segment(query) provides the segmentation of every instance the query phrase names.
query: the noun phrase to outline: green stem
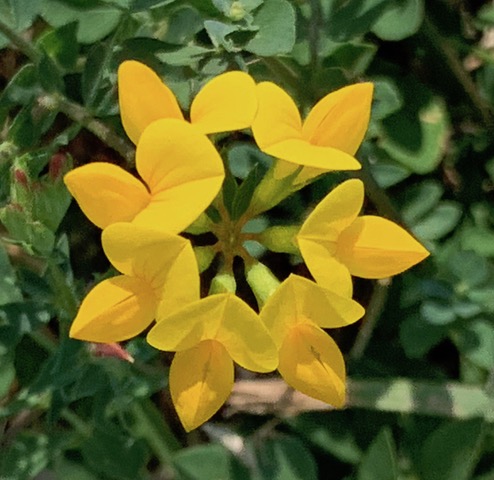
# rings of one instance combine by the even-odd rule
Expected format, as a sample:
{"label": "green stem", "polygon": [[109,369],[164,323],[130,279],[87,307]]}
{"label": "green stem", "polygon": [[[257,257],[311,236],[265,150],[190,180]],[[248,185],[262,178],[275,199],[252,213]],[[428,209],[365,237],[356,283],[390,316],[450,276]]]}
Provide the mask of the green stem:
{"label": "green stem", "polygon": [[82,106],[69,100],[61,94],[44,94],[39,99],[39,103],[46,108],[50,110],[57,110],[63,113],[68,117],[81,125],[100,139],[106,144],[117,152],[130,164],[134,162],[135,147],[126,140],[118,135],[110,128],[105,124],[96,119]]}
{"label": "green stem", "polygon": [[360,159],[363,168],[354,175],[359,178],[364,182],[366,194],[375,206],[377,209],[379,214],[397,223],[402,223],[400,214],[393,204],[390,198],[386,193],[384,189],[381,188],[371,173],[370,165],[366,157]]}
{"label": "green stem", "polygon": [[74,429],[76,431],[83,437],[87,438],[91,437],[92,433],[92,428],[83,420],[76,414],[72,411],[67,408],[62,410],[61,415]]}
{"label": "green stem", "polygon": [[279,58],[277,57],[265,57],[261,59],[265,65],[278,77],[283,80],[283,82],[287,84],[297,93],[301,87],[301,83],[300,78],[297,72]]}
{"label": "green stem", "polygon": [[0,33],[9,39],[11,43],[15,46],[28,57],[34,62],[37,63],[41,58],[41,53],[20,35],[16,31],[12,29],[6,24],[0,20]]}
{"label": "green stem", "polygon": [[389,288],[391,284],[391,279],[386,279],[375,282],[375,286],[369,303],[366,309],[365,315],[362,321],[362,326],[358,334],[354,344],[350,352],[350,358],[357,360],[361,359],[370,340],[378,320],[379,319],[384,308],[389,294]]}
{"label": "green stem", "polygon": [[428,15],[425,15],[422,27],[422,32],[426,38],[427,44],[436,49],[439,54],[439,58],[443,60],[447,68],[463,89],[466,95],[467,100],[470,100],[473,109],[477,115],[482,120],[486,127],[491,128],[494,126],[494,118],[493,111],[489,104],[480,95],[474,82],[470,76],[465,70],[463,63],[456,50],[440,32]]}
{"label": "green stem", "polygon": [[[66,314],[66,320],[72,320],[76,316],[78,309],[78,300],[73,291],[67,283],[66,277],[58,265],[54,262],[50,261],[48,266],[47,275],[48,281],[50,284],[52,292],[54,293],[56,301],[55,303],[59,306],[60,310]],[[68,326],[67,321],[60,320],[59,325],[60,331],[60,335],[62,338],[68,335]]]}
{"label": "green stem", "polygon": [[164,420],[162,416],[157,410],[154,404],[149,400],[144,399],[140,402],[134,402],[132,408],[132,412],[136,422],[135,427],[136,433],[145,439],[164,468],[172,469],[173,454],[182,447],[173,434],[169,426]]}
{"label": "green stem", "polygon": [[[75,122],[79,123],[126,159],[129,164],[132,164],[134,158],[135,150],[134,146],[118,135],[110,128],[102,122],[96,119],[82,106],[69,100],[60,93],[56,94],[47,93],[39,98],[40,105],[50,110],[59,110]],[[18,48],[36,64],[43,57],[39,50],[37,49],[20,35],[0,20],[0,33],[4,35]]]}
{"label": "green stem", "polygon": [[313,78],[319,69],[320,61],[319,53],[320,35],[320,29],[322,17],[321,5],[319,0],[310,0],[311,12],[308,35],[310,55],[311,74]]}

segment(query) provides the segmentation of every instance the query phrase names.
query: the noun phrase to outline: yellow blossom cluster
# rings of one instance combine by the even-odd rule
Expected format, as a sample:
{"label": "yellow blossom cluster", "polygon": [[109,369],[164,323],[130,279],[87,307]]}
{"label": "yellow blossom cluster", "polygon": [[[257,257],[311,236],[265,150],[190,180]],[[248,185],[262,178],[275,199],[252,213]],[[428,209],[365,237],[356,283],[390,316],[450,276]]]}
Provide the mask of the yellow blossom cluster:
{"label": "yellow blossom cluster", "polygon": [[65,176],[65,183],[87,217],[102,230],[102,243],[105,254],[121,275],[100,282],[87,294],[71,327],[70,337],[92,342],[111,343],[131,339],[151,326],[146,339],[155,348],[176,353],[171,365],[169,381],[172,399],[185,430],[192,430],[208,420],[224,404],[234,385],[234,363],[254,372],[270,372],[277,369],[288,384],[306,394],[338,407],[345,403],[345,364],[338,346],[323,329],[346,326],[363,317],[364,308],[352,299],[352,276],[377,279],[400,273],[424,259],[429,254],[406,230],[385,218],[360,214],[364,198],[364,185],[354,178],[339,185],[318,204],[302,225],[295,240],[314,281],[293,274],[283,281],[263,304],[254,309],[229,290],[200,298],[200,279],[198,265],[191,242],[179,235],[198,218],[213,201],[218,200],[225,175],[224,162],[207,134],[250,129],[258,148],[277,159],[279,171],[295,163],[299,181],[333,170],[357,170],[361,166],[354,156],[365,135],[369,121],[373,87],[371,83],[354,84],[329,94],[317,103],[303,121],[292,98],[272,82],[256,83],[247,73],[235,71],[219,75],[206,84],[192,101],[187,121],[173,93],[150,68],[136,61],[126,61],[119,67],[118,82],[120,110],[123,127],[136,146],[136,169],[140,179],[116,165],[97,161],[75,169]]}

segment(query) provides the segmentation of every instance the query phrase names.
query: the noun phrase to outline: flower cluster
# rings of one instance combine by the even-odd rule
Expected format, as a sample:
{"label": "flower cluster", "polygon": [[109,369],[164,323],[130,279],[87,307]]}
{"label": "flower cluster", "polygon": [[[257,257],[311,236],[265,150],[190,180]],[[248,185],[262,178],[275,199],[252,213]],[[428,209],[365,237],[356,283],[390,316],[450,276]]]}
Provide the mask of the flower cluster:
{"label": "flower cluster", "polygon": [[[176,353],[171,364],[169,381],[172,399],[185,429],[190,431],[209,419],[227,399],[234,383],[234,363],[254,372],[270,372],[277,369],[288,384],[306,394],[338,407],[345,404],[345,365],[341,351],[324,329],[346,326],[363,317],[365,309],[352,299],[352,276],[377,279],[400,273],[424,259],[429,253],[404,229],[383,217],[360,215],[364,198],[364,183],[354,178],[339,185],[320,202],[298,230],[295,243],[314,280],[291,275],[281,283],[271,275],[251,287],[259,300],[255,310],[236,295],[231,263],[236,256],[243,257],[246,268],[261,264],[243,249],[242,225],[321,173],[337,170],[358,170],[361,166],[354,156],[365,135],[370,115],[373,86],[369,83],[354,84],[327,95],[314,106],[303,122],[295,103],[285,91],[271,82],[256,83],[246,72],[227,72],[206,83],[191,103],[189,120],[186,120],[173,93],[150,68],[136,61],[125,61],[118,70],[118,84],[121,121],[128,136],[136,145],[136,169],[140,179],[114,164],[96,162],[72,170],[65,177],[65,183],[87,217],[102,230],[102,243],[105,254],[121,275],[100,282],[85,297],[70,330],[71,337],[92,342],[111,343],[131,339],[151,326],[146,339],[155,348]],[[225,176],[224,162],[208,135],[250,128],[258,148],[275,158],[273,166],[252,194],[251,205],[239,218],[233,218],[224,206],[224,192],[220,192]],[[200,299],[199,247],[194,250],[190,240],[178,235],[193,224],[205,225],[219,239],[212,251],[223,256],[219,274],[212,280],[210,294]],[[212,204],[219,217],[212,221],[203,212]]]}

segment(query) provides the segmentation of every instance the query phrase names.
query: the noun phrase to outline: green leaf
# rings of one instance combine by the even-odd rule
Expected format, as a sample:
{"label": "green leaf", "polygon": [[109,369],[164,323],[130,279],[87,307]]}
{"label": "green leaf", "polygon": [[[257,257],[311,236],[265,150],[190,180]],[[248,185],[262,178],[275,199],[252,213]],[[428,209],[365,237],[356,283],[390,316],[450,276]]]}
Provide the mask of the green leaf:
{"label": "green leaf", "polygon": [[84,103],[89,109],[93,109],[99,105],[102,96],[111,86],[109,80],[109,65],[112,55],[112,49],[110,43],[107,42],[103,43],[98,43],[92,47],[87,57],[87,60],[82,75],[82,95]]}
{"label": "green leaf", "polygon": [[357,471],[357,480],[398,480],[397,461],[396,447],[389,427],[384,427],[375,438],[372,442],[369,448],[364,455]]}
{"label": "green leaf", "polygon": [[223,479],[246,480],[249,478],[245,470],[225,448],[217,444],[211,444],[207,445],[199,445],[183,449],[176,453],[174,457],[173,462],[184,480],[216,480]]}
{"label": "green leaf", "polygon": [[53,232],[56,232],[68,209],[71,202],[72,198],[61,178],[54,180],[48,178],[43,181],[39,190],[34,192],[34,198],[33,215],[35,219],[39,221]]}
{"label": "green leaf", "polygon": [[6,355],[0,355],[0,401],[8,393],[11,386],[15,378],[16,374],[14,364],[10,356]]}
{"label": "green leaf", "polygon": [[3,243],[0,243],[0,305],[4,305],[22,301],[22,294],[18,286],[14,271],[10,263],[8,255]]}
{"label": "green leaf", "polygon": [[358,1],[335,2],[337,5],[333,8],[327,23],[327,32],[332,39],[339,41],[347,41],[359,36],[369,31],[372,26],[389,6],[389,0],[362,0]]}
{"label": "green leaf", "polygon": [[233,216],[233,207],[234,201],[238,191],[238,186],[237,182],[231,173],[227,170],[226,174],[222,189],[223,203],[228,212],[230,216]]}
{"label": "green leaf", "polygon": [[455,251],[447,261],[447,268],[450,273],[459,280],[461,286],[456,288],[462,291],[469,290],[482,286],[488,281],[490,274],[490,266],[487,260],[473,252],[469,251]]}
{"label": "green leaf", "polygon": [[134,480],[141,477],[141,473],[147,462],[147,449],[142,440],[129,437],[127,434],[121,433],[114,427],[110,425],[103,425],[96,427],[90,438],[82,445],[81,450],[82,455],[86,462],[96,471],[113,479],[120,480]]}
{"label": "green leaf", "polygon": [[[18,32],[22,32],[28,29],[32,24],[41,10],[41,5],[43,0],[0,0],[0,17],[5,23]],[[0,34],[0,49],[6,46],[10,43],[9,40]]]}
{"label": "green leaf", "polygon": [[133,0],[130,4],[130,8],[132,12],[146,11],[150,9],[161,7],[175,2],[177,0]]}
{"label": "green leaf", "polygon": [[238,31],[239,27],[232,24],[228,24],[214,20],[204,20],[204,26],[213,44],[217,48],[222,47],[228,52],[234,52],[239,51],[239,47],[236,47],[232,39],[226,37],[234,32]]}
{"label": "green leaf", "polygon": [[100,480],[96,476],[81,465],[67,460],[62,457],[55,463],[54,470],[57,479],[84,480]]}
{"label": "green leaf", "polygon": [[165,63],[174,66],[191,66],[191,64],[197,63],[207,55],[213,52],[211,49],[196,45],[188,45],[184,47],[172,52],[157,53],[156,57]]}
{"label": "green leaf", "polygon": [[256,455],[260,473],[259,478],[262,480],[315,480],[318,478],[317,473],[317,465],[311,453],[304,444],[297,438],[293,436],[280,435],[275,437],[266,439],[256,450]]}
{"label": "green leaf", "polygon": [[171,44],[184,45],[192,41],[196,34],[203,29],[205,23],[199,13],[195,8],[185,5],[173,11],[168,20],[168,27],[165,35],[162,40]]}
{"label": "green leaf", "polygon": [[286,423],[299,435],[304,439],[308,440],[319,449],[332,455],[345,463],[350,463],[354,464],[360,461],[362,454],[361,450],[356,440],[356,436],[353,430],[349,428],[347,412],[334,411],[329,415],[325,416],[323,422],[321,413],[303,413],[287,420]]}
{"label": "green leaf", "polygon": [[482,22],[488,25],[493,25],[494,23],[494,6],[491,4],[484,4],[479,10],[477,14],[477,18]]}
{"label": "green leaf", "polygon": [[402,181],[410,176],[411,174],[410,170],[398,163],[389,159],[383,161],[381,160],[371,165],[372,174],[381,188],[388,188]]}
{"label": "green leaf", "polygon": [[456,316],[449,303],[438,301],[440,300],[427,300],[422,303],[420,309],[420,313],[422,318],[430,324],[439,326],[446,325],[455,321],[456,320]]}
{"label": "green leaf", "polygon": [[391,157],[404,165],[415,173],[424,174],[431,172],[437,167],[441,160],[446,147],[449,136],[449,121],[447,111],[442,99],[435,97],[421,108],[418,115],[418,126],[415,120],[411,118],[401,110],[395,114],[386,118],[384,125],[387,133],[380,141],[380,145]]}
{"label": "green leaf", "polygon": [[44,54],[41,58],[37,66],[38,72],[38,78],[41,85],[45,91],[50,92],[64,92],[64,83],[60,72],[58,68],[52,59],[48,55]]}
{"label": "green leaf", "polygon": [[466,422],[445,423],[426,438],[422,448],[419,467],[422,480],[469,480],[477,462],[479,443],[483,434],[481,420],[471,420]]}
{"label": "green leaf", "polygon": [[32,105],[27,105],[20,110],[17,114],[9,129],[7,138],[21,149],[26,149],[34,147],[40,136],[40,132],[36,129],[32,114]]}
{"label": "green leaf", "polygon": [[[348,42],[342,44],[330,53],[323,63],[324,67],[340,68],[344,71],[347,77],[354,78],[364,74],[374,57],[377,51],[377,47],[375,45],[367,43],[352,43]],[[375,115],[375,110],[373,107],[373,115]],[[323,88],[328,88],[325,84]]]}
{"label": "green leaf", "polygon": [[45,0],[43,4],[42,16],[47,23],[56,28],[57,28],[72,22],[78,22],[79,27],[77,33],[77,38],[78,42],[85,44],[95,43],[110,34],[116,27],[120,21],[122,13],[119,9],[111,6],[103,6],[82,10],[73,6],[69,6],[58,0]]}
{"label": "green leaf", "polygon": [[0,461],[0,478],[20,480],[32,480],[48,465],[50,457],[49,446],[49,439],[47,435],[28,432],[21,432],[16,436],[15,440],[2,454]]}
{"label": "green leaf", "polygon": [[453,337],[457,346],[461,354],[465,355],[467,359],[477,366],[484,369],[489,370],[494,368],[494,323],[485,319],[480,318],[471,321],[465,326],[461,330],[455,331]]}
{"label": "green leaf", "polygon": [[408,225],[412,225],[416,223],[434,208],[438,203],[444,192],[442,185],[438,182],[434,180],[426,180],[418,185],[410,187],[404,194],[405,203],[401,211],[404,222]]}
{"label": "green leaf", "polygon": [[459,203],[452,201],[443,201],[426,216],[411,227],[413,233],[422,240],[437,240],[443,237],[453,230],[457,226],[462,214],[462,208]]}
{"label": "green leaf", "polygon": [[29,253],[35,252],[44,256],[52,252],[55,241],[54,233],[40,222],[33,220],[27,216],[25,212],[15,205],[8,205],[0,210],[0,219],[9,232],[13,239],[22,243]]}
{"label": "green leaf", "polygon": [[20,68],[0,94],[0,107],[14,105],[24,105],[31,102],[41,93],[41,89],[38,83],[37,71],[34,65],[29,64]]}
{"label": "green leaf", "polygon": [[494,257],[494,231],[488,228],[481,226],[466,226],[461,233],[461,245],[464,250],[471,250],[483,257]]}
{"label": "green leaf", "polygon": [[374,93],[372,111],[372,120],[381,120],[398,111],[403,106],[403,100],[399,91],[392,79],[384,77],[383,78],[373,79],[372,82],[374,85]]}
{"label": "green leaf", "polygon": [[275,56],[289,53],[294,48],[296,31],[295,26],[295,12],[293,6],[286,0],[265,0],[264,4],[255,12],[253,25],[260,27],[258,31],[245,47],[246,50],[260,56]]}
{"label": "green leaf", "polygon": [[436,345],[446,338],[448,331],[444,326],[428,322],[424,317],[417,315],[412,315],[404,320],[400,325],[400,342],[408,358],[421,358],[425,355]]}
{"label": "green leaf", "polygon": [[393,41],[397,41],[402,40],[416,33],[420,27],[424,16],[424,7],[423,0],[395,0],[391,6],[384,12],[373,26],[372,31],[379,37],[384,40]]}
{"label": "green leaf", "polygon": [[233,220],[238,220],[247,210],[250,204],[254,192],[260,180],[261,176],[257,164],[251,171],[247,177],[238,188],[235,194],[233,201],[231,214]]}
{"label": "green leaf", "polygon": [[77,26],[77,22],[73,22],[62,26],[60,28],[49,31],[38,40],[38,43],[45,52],[55,61],[58,66],[66,71],[72,71],[75,67],[79,51],[79,45],[76,38]]}
{"label": "green leaf", "polygon": [[228,152],[228,165],[231,172],[235,177],[242,179],[246,178],[255,166],[259,167],[263,173],[267,170],[272,163],[271,157],[265,154],[251,144],[247,143],[236,143]]}

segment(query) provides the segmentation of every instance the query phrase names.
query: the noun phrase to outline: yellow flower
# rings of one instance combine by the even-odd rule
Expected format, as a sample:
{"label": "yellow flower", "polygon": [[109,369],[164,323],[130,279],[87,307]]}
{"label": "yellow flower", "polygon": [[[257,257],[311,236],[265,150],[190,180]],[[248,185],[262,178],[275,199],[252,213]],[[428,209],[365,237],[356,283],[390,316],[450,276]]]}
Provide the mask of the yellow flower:
{"label": "yellow flower", "polygon": [[429,252],[405,230],[396,224],[384,218],[376,216],[358,216],[364,200],[364,184],[359,180],[353,179],[340,184],[321,201],[303,224],[297,237],[299,248],[309,270],[319,284],[344,295],[351,291],[351,275],[370,279],[385,278],[403,272],[428,256]]}
{"label": "yellow flower", "polygon": [[356,170],[361,168],[359,162],[353,157],[364,137],[369,121],[373,87],[372,83],[361,83],[348,86],[327,95],[314,106],[303,123],[296,105],[286,92],[271,82],[262,82],[257,85],[257,90],[259,105],[257,114],[252,127],[254,137],[260,149],[270,155],[296,164],[326,170]]}
{"label": "yellow flower", "polygon": [[64,178],[67,187],[76,200],[87,217],[101,229],[115,222],[132,222],[138,225],[160,228],[171,233],[179,233],[192,223],[208,206],[218,193],[224,178],[224,170],[223,163],[216,149],[206,136],[200,133],[189,124],[180,120],[162,119],[150,124],[142,134],[136,150],[136,167],[144,183],[123,169],[115,165],[102,162],[95,162],[72,170]]}
{"label": "yellow flower", "polygon": [[279,364],[278,369],[281,375],[289,385],[305,394],[337,407],[343,406],[345,401],[345,366],[343,357],[337,345],[322,329],[342,327],[353,323],[363,316],[364,310],[359,304],[348,297],[343,296],[321,287],[311,281],[296,275],[290,275],[269,299],[263,308],[260,315],[271,334],[279,351]]}
{"label": "yellow flower", "polygon": [[149,326],[157,315],[164,315],[198,299],[199,295],[199,276],[197,264],[190,242],[184,238],[161,231],[125,223],[118,223],[110,226],[103,232],[102,241],[104,250],[112,265],[123,274],[106,280],[95,286],[84,299],[70,330],[70,337],[93,342],[110,343],[126,340],[140,333]]}
{"label": "yellow flower", "polygon": [[[209,81],[196,96],[191,105],[190,112],[190,121],[199,131],[205,134],[237,130],[250,127],[257,109],[257,100],[254,80],[246,73],[238,71],[232,71],[220,75]],[[125,130],[130,139],[137,145],[140,137],[147,126],[157,119],[170,118],[184,120],[183,114],[173,93],[161,80],[154,71],[142,63],[130,60],[122,63],[118,71],[118,87],[121,118]]]}
{"label": "yellow flower", "polygon": [[194,429],[209,419],[224,403],[231,391],[234,379],[233,370],[233,360],[246,369],[258,372],[268,372],[276,369],[278,361],[277,350],[267,330],[256,313],[234,294],[225,293],[212,295],[189,305],[169,316],[159,317],[157,323],[148,334],[147,339],[152,346],[161,350],[177,352],[171,365],[169,382],[172,399],[182,424],[187,431]]}

